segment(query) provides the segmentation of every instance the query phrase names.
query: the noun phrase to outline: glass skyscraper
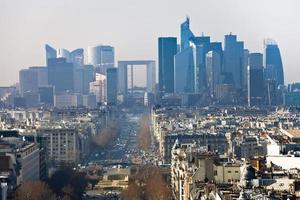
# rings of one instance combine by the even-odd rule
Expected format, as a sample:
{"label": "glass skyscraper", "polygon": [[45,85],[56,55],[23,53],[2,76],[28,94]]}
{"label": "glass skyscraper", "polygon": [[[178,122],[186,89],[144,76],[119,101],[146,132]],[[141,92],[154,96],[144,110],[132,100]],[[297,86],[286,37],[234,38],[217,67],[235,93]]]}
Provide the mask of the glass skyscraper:
{"label": "glass skyscraper", "polygon": [[264,42],[265,52],[265,59],[266,75],[266,79],[276,80],[275,81],[277,86],[280,85],[284,85],[284,77],[283,66],[280,51],[277,44],[274,40],[270,39],[266,39]]}
{"label": "glass skyscraper", "polygon": [[115,67],[115,60],[114,47],[106,45],[100,45],[98,46],[92,47],[88,47],[88,57],[87,62],[95,67],[97,73],[105,74],[106,73],[106,69],[109,68]]}
{"label": "glass skyscraper", "polygon": [[263,66],[263,55],[260,53],[250,53],[249,56],[248,76],[248,104],[249,106],[256,105],[262,105],[263,103],[265,91],[264,93],[264,85]]}
{"label": "glass skyscraper", "polygon": [[160,37],[158,40],[158,49],[159,55],[158,53],[159,65],[159,90],[168,93],[173,93],[174,91],[174,56],[176,55],[177,51],[177,38],[175,37]]}
{"label": "glass skyscraper", "polygon": [[118,73],[117,68],[113,67],[114,68],[107,68],[106,73],[106,97],[107,105],[115,105],[117,104],[117,100],[118,82]]}
{"label": "glass skyscraper", "polygon": [[70,63],[66,62],[66,58],[53,58],[48,60],[48,67],[47,65],[48,71],[48,84],[54,86],[55,90],[55,93],[59,93],[69,91],[74,91],[74,67],[73,63]]}
{"label": "glass skyscraper", "polygon": [[52,58],[56,58],[57,57],[57,53],[56,49],[51,47],[51,46],[47,44],[45,45],[46,57],[46,64],[48,64],[48,60]]}

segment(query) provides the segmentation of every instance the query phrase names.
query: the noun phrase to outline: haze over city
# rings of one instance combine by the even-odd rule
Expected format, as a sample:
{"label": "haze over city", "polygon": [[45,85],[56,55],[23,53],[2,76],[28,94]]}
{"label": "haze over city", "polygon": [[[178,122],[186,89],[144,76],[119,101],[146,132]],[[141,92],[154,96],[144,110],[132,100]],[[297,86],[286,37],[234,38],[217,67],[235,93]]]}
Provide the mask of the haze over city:
{"label": "haze over city", "polygon": [[169,0],[164,1],[156,0],[147,1],[135,0],[118,1],[114,0],[107,1],[91,0],[80,1],[76,0],[53,0],[49,1],[29,0],[25,1],[9,0],[0,0],[0,52],[1,56],[0,63],[0,85],[7,86],[18,82],[18,71],[28,66],[34,66],[45,65],[45,56],[44,45],[47,43],[53,46],[70,49],[83,48],[100,44],[107,44],[115,46],[116,60],[139,59],[157,59],[157,37],[162,36],[172,36],[179,37],[179,25],[188,15],[191,19],[191,27],[196,35],[211,35],[212,41],[224,41],[224,35],[231,32],[237,35],[239,40],[245,41],[245,47],[251,51],[263,52],[263,39],[271,38],[276,40],[280,48],[282,57],[286,83],[296,82],[300,71],[300,62],[299,58],[300,46],[300,15],[298,11],[300,2],[296,0],[248,0],[244,1],[234,0],[191,0],[187,1]]}

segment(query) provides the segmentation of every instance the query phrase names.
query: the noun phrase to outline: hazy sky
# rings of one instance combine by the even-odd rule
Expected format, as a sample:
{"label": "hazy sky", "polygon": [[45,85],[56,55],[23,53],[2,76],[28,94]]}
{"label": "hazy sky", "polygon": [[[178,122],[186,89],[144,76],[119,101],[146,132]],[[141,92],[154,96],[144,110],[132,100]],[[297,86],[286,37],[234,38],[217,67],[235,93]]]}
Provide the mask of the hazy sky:
{"label": "hazy sky", "polygon": [[179,36],[179,25],[184,20],[186,15],[190,16],[191,22],[191,28],[196,35],[203,33],[211,36],[213,41],[223,41],[224,35],[230,32],[237,34],[239,39],[245,41],[245,46],[252,52],[256,51],[263,52],[263,38],[272,38],[276,40],[280,48],[284,65],[285,77],[286,82],[293,82],[300,81],[300,0],[294,0],[0,0],[0,85],[9,85],[18,81],[18,71],[29,66],[45,65],[45,57],[44,44],[48,43],[54,47],[62,47],[70,50],[81,47],[86,49],[88,45],[109,44],[114,46],[116,51],[116,60],[131,59],[157,59],[157,36]]}

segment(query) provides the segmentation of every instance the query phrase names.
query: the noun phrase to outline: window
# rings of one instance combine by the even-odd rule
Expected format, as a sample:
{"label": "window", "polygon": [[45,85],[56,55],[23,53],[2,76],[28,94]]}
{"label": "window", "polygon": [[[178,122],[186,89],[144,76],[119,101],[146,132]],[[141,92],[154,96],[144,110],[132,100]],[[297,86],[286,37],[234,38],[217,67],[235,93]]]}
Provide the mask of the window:
{"label": "window", "polygon": [[228,171],[228,173],[231,173],[231,171]]}

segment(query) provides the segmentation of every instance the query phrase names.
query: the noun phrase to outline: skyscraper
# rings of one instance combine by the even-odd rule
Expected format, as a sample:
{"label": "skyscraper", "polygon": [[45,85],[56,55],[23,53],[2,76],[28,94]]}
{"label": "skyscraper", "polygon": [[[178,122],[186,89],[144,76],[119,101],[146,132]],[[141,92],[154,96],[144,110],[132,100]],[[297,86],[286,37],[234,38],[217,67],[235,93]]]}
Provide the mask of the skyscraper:
{"label": "skyscraper", "polygon": [[57,53],[56,49],[52,48],[50,45],[46,44],[45,46],[46,56],[46,65],[48,65],[48,59],[55,58],[57,57]]}
{"label": "skyscraper", "polygon": [[174,91],[174,56],[176,55],[177,51],[177,38],[175,37],[162,37],[158,39],[158,52],[159,52],[158,56],[159,62],[159,90],[168,93],[173,93]]}
{"label": "skyscraper", "polygon": [[49,85],[51,85],[55,87],[55,93],[57,93],[69,91],[73,91],[74,89],[74,68],[73,63],[70,63],[66,62],[66,58],[53,58],[48,60],[48,67],[47,65],[48,71],[48,81]]}
{"label": "skyscraper", "polygon": [[244,61],[243,62],[244,50],[244,43],[240,41],[237,41],[237,37],[236,35],[228,34],[230,35],[225,35],[225,41],[223,63],[223,67],[224,65],[223,71],[226,75],[230,77],[229,79],[227,76],[227,80],[231,80],[230,84],[234,84],[235,89],[241,89],[242,87],[242,72]]}
{"label": "skyscraper", "polygon": [[188,47],[190,48],[186,48],[177,54],[175,55],[174,78],[174,92],[177,93],[195,93],[196,83],[195,79],[196,71],[194,56],[194,51],[195,53],[194,47]]}
{"label": "skyscraper", "polygon": [[190,45],[190,41],[194,36],[194,35],[190,29],[190,20],[188,16],[185,21],[182,23],[180,28],[181,34],[181,50],[185,50],[184,49],[189,47]]}
{"label": "skyscraper", "polygon": [[114,47],[105,45],[100,45],[98,46],[92,47],[88,47],[88,64],[89,64],[93,65],[96,69],[96,72],[100,73],[105,74],[107,68],[111,68],[115,66],[115,60],[114,51]]}
{"label": "skyscraper", "polygon": [[52,86],[42,86],[38,88],[39,98],[40,96],[40,103],[47,105],[53,106],[54,104],[54,87]]}
{"label": "skyscraper", "polygon": [[70,53],[67,49],[61,48],[57,48],[57,52],[56,50],[57,54],[56,57],[59,58],[66,58],[66,61],[69,62],[70,62]]}
{"label": "skyscraper", "polygon": [[117,89],[118,83],[118,77],[117,68],[107,68],[106,73],[106,100],[108,105],[116,105],[117,103],[117,95],[118,87]]}
{"label": "skyscraper", "polygon": [[263,61],[263,55],[260,53],[251,53],[249,56],[248,76],[248,104],[249,106],[256,105],[261,105],[263,104],[264,96],[264,90]]}
{"label": "skyscraper", "polygon": [[270,39],[266,39],[264,42],[265,56],[266,78],[267,79],[275,80],[277,86],[280,85],[284,85],[284,77],[283,66],[280,51],[277,44],[274,40]]}
{"label": "skyscraper", "polygon": [[84,50],[81,48],[73,50],[69,55],[70,57],[70,62],[74,64],[74,67],[79,68],[77,67],[82,67],[84,64]]}
{"label": "skyscraper", "polygon": [[29,92],[36,93],[38,92],[38,75],[36,71],[28,69],[21,69],[19,73],[20,93],[23,96],[25,92]]}
{"label": "skyscraper", "polygon": [[207,79],[208,87],[212,96],[216,96],[215,95],[216,86],[222,82],[220,82],[221,78],[221,64],[222,62],[220,54],[214,51],[211,51],[206,54],[206,65]]}

